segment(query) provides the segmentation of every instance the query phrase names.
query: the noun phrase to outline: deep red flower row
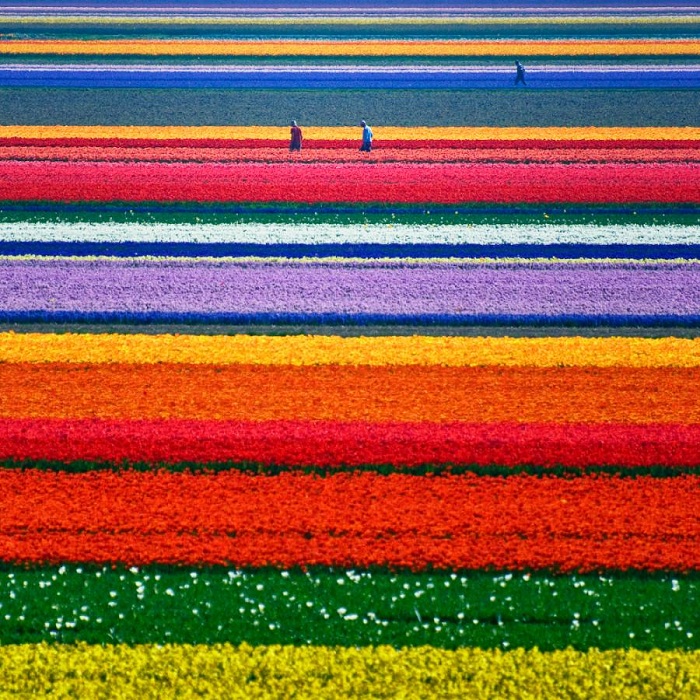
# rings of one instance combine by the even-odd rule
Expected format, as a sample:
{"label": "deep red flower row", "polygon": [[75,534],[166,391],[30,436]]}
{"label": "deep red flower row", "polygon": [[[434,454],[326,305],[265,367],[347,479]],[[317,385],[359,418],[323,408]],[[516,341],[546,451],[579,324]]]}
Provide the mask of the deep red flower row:
{"label": "deep red flower row", "polygon": [[[570,149],[574,150],[591,149],[688,149],[697,151],[700,146],[696,141],[666,139],[662,140],[642,139],[603,140],[599,139],[513,139],[473,140],[423,139],[393,139],[375,142],[376,150],[393,149],[421,150],[450,149],[521,149],[525,148],[544,149]],[[0,147],[91,147],[136,147],[159,148],[175,147],[245,149],[269,148],[286,150],[289,140],[265,139],[198,139],[178,138],[166,139],[130,138],[13,138],[0,138]],[[308,139],[304,139],[304,149],[358,149],[358,140]]]}
{"label": "deep red flower row", "polygon": [[627,467],[671,466],[700,466],[700,425],[607,423],[603,424],[501,423],[383,423],[283,420],[255,422],[201,420],[89,420],[0,419],[0,459],[73,461],[86,460],[159,463],[198,462],[254,462],[272,465],[357,466],[367,464],[411,467],[423,464],[494,465],[513,467],[521,465],[585,467],[603,465]]}
{"label": "deep red flower row", "polygon": [[700,164],[687,163],[641,164],[470,164],[378,163],[367,164],[259,163],[204,164],[194,163],[85,163],[8,161],[0,163],[0,200],[98,201],[233,201],[455,203],[477,201],[508,202],[689,202],[700,202]]}
{"label": "deep red flower row", "polygon": [[0,560],[19,562],[100,562],[196,564],[229,564],[237,566],[384,566],[414,568],[542,568],[586,571],[599,569],[700,570],[700,515],[696,509],[700,477],[687,475],[671,479],[582,476],[574,479],[522,476],[502,477],[339,474],[322,478],[306,475],[253,476],[229,472],[219,474],[96,472],[74,475],[55,472],[0,470],[0,490],[4,495],[0,518]]}

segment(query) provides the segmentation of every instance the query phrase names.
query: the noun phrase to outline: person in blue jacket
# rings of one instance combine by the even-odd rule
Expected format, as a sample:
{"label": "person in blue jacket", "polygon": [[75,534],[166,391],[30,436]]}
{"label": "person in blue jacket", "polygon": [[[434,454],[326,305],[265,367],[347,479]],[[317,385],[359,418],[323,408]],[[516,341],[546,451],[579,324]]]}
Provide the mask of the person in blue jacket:
{"label": "person in blue jacket", "polygon": [[515,83],[516,87],[519,83],[526,85],[525,78],[525,70],[522,64],[517,60],[515,61],[516,73]]}
{"label": "person in blue jacket", "polygon": [[362,144],[359,150],[361,151],[370,152],[372,147],[373,134],[371,129],[363,119],[360,123],[360,125],[363,129],[362,136]]}

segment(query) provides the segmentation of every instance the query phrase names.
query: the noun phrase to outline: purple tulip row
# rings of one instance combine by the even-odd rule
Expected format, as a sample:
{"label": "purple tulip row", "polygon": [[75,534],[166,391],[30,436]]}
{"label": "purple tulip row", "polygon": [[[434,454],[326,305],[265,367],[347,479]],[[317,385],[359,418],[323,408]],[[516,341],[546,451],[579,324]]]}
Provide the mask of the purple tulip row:
{"label": "purple tulip row", "polygon": [[410,264],[400,262],[334,263],[287,263],[124,260],[7,260],[0,262],[0,312],[143,313],[206,314],[293,314],[446,315],[464,317],[475,315],[529,315],[556,316],[577,315],[700,315],[700,263],[521,263],[432,263]]}

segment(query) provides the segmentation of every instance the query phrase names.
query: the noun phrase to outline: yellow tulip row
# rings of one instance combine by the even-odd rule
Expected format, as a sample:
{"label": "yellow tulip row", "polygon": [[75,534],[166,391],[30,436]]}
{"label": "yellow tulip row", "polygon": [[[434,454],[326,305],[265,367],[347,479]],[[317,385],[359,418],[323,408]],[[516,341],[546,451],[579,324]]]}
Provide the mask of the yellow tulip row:
{"label": "yellow tulip row", "polygon": [[[467,126],[453,127],[411,127],[379,126],[372,124],[375,135],[384,141],[401,140],[461,140],[465,141],[574,140],[598,141],[617,140],[654,140],[695,141],[700,140],[700,128],[694,127],[474,127]],[[78,125],[1,125],[0,130],[0,139],[63,139],[70,138],[174,140],[179,139],[223,139],[230,140],[271,139],[276,140],[289,138],[289,127],[265,126],[100,126]],[[306,139],[327,140],[339,140],[357,138],[357,126],[329,127],[311,125],[305,127],[304,134]]]}
{"label": "yellow tulip row", "polygon": [[603,338],[562,337],[528,338],[417,336],[358,337],[318,336],[260,336],[248,335],[226,336],[189,335],[95,334],[80,333],[51,334],[0,332],[0,363],[35,363],[50,362],[99,364],[106,363],[142,364],[169,363],[226,365],[237,364],[310,366],[315,365],[344,365],[367,366],[408,365],[465,367],[488,366],[519,367],[700,367],[700,339],[615,337]]}
{"label": "yellow tulip row", "polygon": [[700,652],[619,650],[578,652],[571,649],[544,653],[536,649],[507,651],[467,648],[451,651],[428,647],[396,649],[387,646],[354,648],[305,646],[157,645],[126,646],[31,644],[0,647],[0,688],[2,697],[99,697],[122,698],[304,698],[539,698],[647,698],[680,700],[700,697]]}

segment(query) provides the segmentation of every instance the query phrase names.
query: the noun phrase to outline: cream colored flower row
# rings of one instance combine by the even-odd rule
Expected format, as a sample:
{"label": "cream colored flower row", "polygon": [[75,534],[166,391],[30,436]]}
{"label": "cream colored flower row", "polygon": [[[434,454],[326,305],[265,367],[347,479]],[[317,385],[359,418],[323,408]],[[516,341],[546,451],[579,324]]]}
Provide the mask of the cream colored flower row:
{"label": "cream colored flower row", "polygon": [[647,698],[681,700],[700,697],[700,652],[616,650],[579,652],[571,650],[548,652],[518,649],[506,652],[468,648],[450,652],[427,646],[397,650],[391,647],[366,647],[362,648],[226,645],[105,646],[80,644],[76,646],[39,644],[0,647],[0,696],[5,697],[160,698],[327,698],[539,698]]}
{"label": "cream colored flower row", "polygon": [[[529,224],[413,224],[389,223],[335,224],[250,222],[217,224],[203,223],[125,222],[22,221],[0,222],[0,241],[133,243],[140,242],[289,244],[441,244],[446,245],[473,244],[488,245],[511,244],[542,244],[700,245],[700,222],[691,225],[657,224],[651,225],[629,224],[592,224],[586,223],[564,224],[533,223]],[[528,256],[527,262],[531,262],[535,256]],[[648,254],[654,255],[653,247]]]}
{"label": "cream colored flower row", "polygon": [[110,334],[52,334],[0,332],[0,362],[18,363],[22,362],[109,363],[148,364],[158,363],[288,365],[349,365],[366,366],[411,365],[537,367],[578,366],[605,367],[700,367],[700,339],[615,337],[603,338],[565,337],[541,338],[409,336],[368,337],[308,336],[265,336],[243,335],[230,336]]}
{"label": "cream colored flower row", "polygon": [[178,14],[174,7],[173,12],[165,16],[144,16],[136,14],[113,15],[100,13],[77,15],[42,14],[38,15],[9,15],[14,24],[102,24],[159,25],[163,24],[198,25],[306,25],[443,25],[541,25],[545,24],[564,25],[624,25],[697,24],[699,19],[693,15],[672,13],[661,15],[587,15],[542,15],[518,17],[491,14],[467,15],[463,12],[441,16],[399,14],[390,17],[353,15],[282,16],[273,14],[257,14],[246,17],[230,15],[191,16]]}
{"label": "cream colored flower row", "polygon": [[[395,264],[399,259],[402,267],[422,267],[438,264],[472,265],[501,267],[505,265],[526,268],[530,266],[561,263],[582,268],[587,266],[596,267],[603,265],[633,265],[637,267],[661,268],[666,267],[696,267],[700,262],[700,258],[580,258],[534,257],[530,258],[512,257],[404,257],[400,258],[390,257],[303,256],[299,257],[275,256],[190,256],[140,255],[130,258],[134,266],[154,261],[165,263],[221,267],[232,265],[264,264],[268,265],[283,264],[321,267],[333,264],[358,265],[369,267],[378,267]],[[80,263],[124,263],[126,257],[113,255],[42,255],[38,254],[0,255],[0,264],[20,262],[41,262],[58,263],[70,261]]]}
{"label": "cream colored flower row", "polygon": [[[446,127],[402,127],[373,125],[375,136],[383,141],[402,140],[462,140],[466,141],[563,140],[680,140],[695,141],[700,140],[700,128],[696,127]],[[260,139],[284,140],[289,138],[289,126],[99,126],[77,125],[1,125],[0,138],[45,139],[62,139],[71,138],[172,140],[181,139],[216,139],[237,140]],[[329,127],[309,125],[304,128],[305,139],[328,140],[357,139],[358,130],[357,126]]]}

